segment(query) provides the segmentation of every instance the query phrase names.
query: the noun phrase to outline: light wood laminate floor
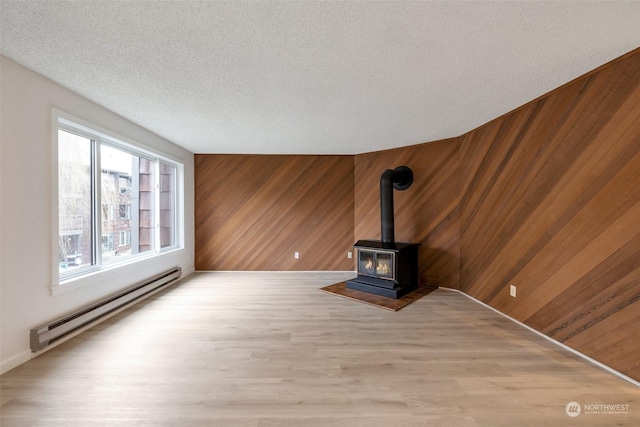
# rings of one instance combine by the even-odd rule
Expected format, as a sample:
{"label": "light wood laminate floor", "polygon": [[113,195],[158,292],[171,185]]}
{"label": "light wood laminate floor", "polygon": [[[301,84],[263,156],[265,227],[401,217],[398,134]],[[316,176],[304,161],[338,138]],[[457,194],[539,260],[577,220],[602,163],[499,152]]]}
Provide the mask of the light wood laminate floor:
{"label": "light wood laminate floor", "polygon": [[[317,288],[349,278],[343,274],[275,273],[220,273],[198,273],[7,373],[1,377],[1,426],[312,426],[587,426],[640,425],[640,389],[560,348],[459,293],[440,289],[395,313],[320,292]],[[628,405],[628,413],[566,415],[565,407],[571,401],[593,405],[613,404]]]}

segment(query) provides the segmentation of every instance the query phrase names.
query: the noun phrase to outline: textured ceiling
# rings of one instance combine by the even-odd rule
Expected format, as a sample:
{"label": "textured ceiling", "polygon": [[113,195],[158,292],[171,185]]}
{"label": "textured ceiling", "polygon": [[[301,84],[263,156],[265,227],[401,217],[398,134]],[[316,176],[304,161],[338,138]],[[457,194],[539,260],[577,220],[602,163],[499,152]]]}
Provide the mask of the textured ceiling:
{"label": "textured ceiling", "polygon": [[2,54],[195,153],[355,154],[458,136],[511,110],[640,45],[640,2],[347,2],[79,1],[1,1],[1,47]]}

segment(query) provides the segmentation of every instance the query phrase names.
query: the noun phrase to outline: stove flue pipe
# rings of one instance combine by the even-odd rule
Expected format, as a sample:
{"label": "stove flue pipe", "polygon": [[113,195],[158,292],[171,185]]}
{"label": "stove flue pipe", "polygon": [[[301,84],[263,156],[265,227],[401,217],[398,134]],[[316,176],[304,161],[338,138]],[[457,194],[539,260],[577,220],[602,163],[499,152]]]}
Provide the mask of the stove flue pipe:
{"label": "stove flue pipe", "polygon": [[401,191],[408,189],[413,182],[413,172],[408,166],[399,166],[393,170],[388,169],[381,175],[380,182],[381,227],[381,239],[383,243],[390,244],[395,244],[394,225],[394,216],[393,189]]}

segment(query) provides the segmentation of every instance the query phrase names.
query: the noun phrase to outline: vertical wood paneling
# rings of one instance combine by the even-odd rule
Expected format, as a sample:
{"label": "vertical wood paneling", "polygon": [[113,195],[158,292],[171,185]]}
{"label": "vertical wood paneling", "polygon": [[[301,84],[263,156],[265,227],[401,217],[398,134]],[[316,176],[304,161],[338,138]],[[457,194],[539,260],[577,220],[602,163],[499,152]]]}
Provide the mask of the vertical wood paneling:
{"label": "vertical wood paneling", "polygon": [[[250,155],[195,155],[195,231],[196,270],[353,270],[353,261],[346,256],[353,243],[353,156],[272,156]],[[300,252],[300,259],[294,259],[294,252]]]}
{"label": "vertical wood paneling", "polygon": [[[640,379],[640,343],[633,335],[640,327],[640,178],[640,53],[636,52],[460,137],[460,169],[463,192],[460,205],[461,290],[556,339],[636,379]],[[509,284],[517,284],[517,299],[509,296]]]}
{"label": "vertical wood paneling", "polygon": [[379,152],[363,154],[355,156],[355,240],[364,239],[381,240],[379,184],[381,174],[387,169],[392,169],[401,165],[408,165],[414,171],[414,184],[406,191],[394,191],[395,225],[395,239],[399,242],[420,243],[419,256],[419,273],[422,279],[437,282],[441,285],[454,288],[459,288],[459,206],[460,194],[458,141],[455,139]]}

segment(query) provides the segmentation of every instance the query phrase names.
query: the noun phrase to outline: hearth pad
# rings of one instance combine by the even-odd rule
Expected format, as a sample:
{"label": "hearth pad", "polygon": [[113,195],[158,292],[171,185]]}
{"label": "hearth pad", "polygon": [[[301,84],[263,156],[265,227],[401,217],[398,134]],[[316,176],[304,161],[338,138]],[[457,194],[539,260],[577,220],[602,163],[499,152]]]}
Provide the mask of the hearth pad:
{"label": "hearth pad", "polygon": [[341,282],[318,289],[327,293],[378,307],[393,311],[397,311],[415,301],[435,290],[438,287],[420,287],[404,296],[398,299],[394,299],[356,290],[346,288],[346,282]]}

